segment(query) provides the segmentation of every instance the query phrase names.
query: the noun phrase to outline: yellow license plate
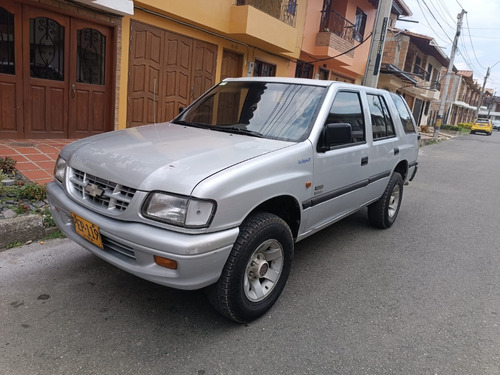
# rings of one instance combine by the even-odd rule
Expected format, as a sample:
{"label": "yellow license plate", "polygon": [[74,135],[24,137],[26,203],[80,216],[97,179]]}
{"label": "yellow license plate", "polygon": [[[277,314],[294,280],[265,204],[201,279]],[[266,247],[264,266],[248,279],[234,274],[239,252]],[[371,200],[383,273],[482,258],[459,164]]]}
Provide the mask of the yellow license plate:
{"label": "yellow license plate", "polygon": [[90,242],[102,249],[103,248],[102,239],[100,233],[99,227],[95,224],[71,212],[72,219],[76,233]]}

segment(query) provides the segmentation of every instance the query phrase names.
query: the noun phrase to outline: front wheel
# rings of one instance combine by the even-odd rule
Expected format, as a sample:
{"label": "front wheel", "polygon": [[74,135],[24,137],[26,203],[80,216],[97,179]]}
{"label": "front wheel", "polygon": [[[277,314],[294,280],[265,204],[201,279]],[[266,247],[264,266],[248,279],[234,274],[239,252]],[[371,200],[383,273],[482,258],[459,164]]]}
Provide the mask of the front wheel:
{"label": "front wheel", "polygon": [[395,171],[391,177],[387,186],[382,196],[375,202],[368,206],[368,216],[370,224],[376,227],[384,229],[389,228],[395,221],[398,215],[403,195],[403,181],[401,175]]}
{"label": "front wheel", "polygon": [[220,313],[231,320],[241,323],[249,322],[258,318],[270,309],[277,300],[283,290],[290,272],[293,256],[294,243],[291,231],[287,224],[280,218],[270,213],[258,213],[249,217],[240,227],[240,232],[217,283],[208,288],[208,296],[211,304]]}

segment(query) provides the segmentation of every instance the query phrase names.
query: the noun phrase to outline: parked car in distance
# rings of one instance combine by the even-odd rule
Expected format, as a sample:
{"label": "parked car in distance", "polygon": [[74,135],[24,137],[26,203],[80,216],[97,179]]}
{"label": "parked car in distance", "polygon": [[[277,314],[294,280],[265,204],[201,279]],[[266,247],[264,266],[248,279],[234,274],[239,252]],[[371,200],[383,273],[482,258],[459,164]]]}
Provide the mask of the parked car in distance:
{"label": "parked car in distance", "polygon": [[492,120],[492,126],[494,130],[500,131],[500,120]]}
{"label": "parked car in distance", "polygon": [[70,238],[100,258],[132,274],[162,285],[187,290],[206,288],[210,303],[221,314],[236,322],[249,322],[263,315],[276,301],[284,288],[291,269],[295,243],[319,231],[366,206],[370,223],[379,228],[390,228],[397,218],[402,201],[404,184],[413,179],[417,171],[418,135],[412,114],[403,98],[383,90],[332,81],[262,77],[226,79],[204,94],[170,122],[143,126],[101,134],[74,142],[61,150],[55,169],[55,180],[47,185],[47,194],[53,216],[59,228]]}
{"label": "parked car in distance", "polygon": [[490,135],[492,134],[493,126],[491,119],[479,118],[474,121],[474,122],[471,128],[470,134],[474,134],[477,132],[486,133],[484,134]]}

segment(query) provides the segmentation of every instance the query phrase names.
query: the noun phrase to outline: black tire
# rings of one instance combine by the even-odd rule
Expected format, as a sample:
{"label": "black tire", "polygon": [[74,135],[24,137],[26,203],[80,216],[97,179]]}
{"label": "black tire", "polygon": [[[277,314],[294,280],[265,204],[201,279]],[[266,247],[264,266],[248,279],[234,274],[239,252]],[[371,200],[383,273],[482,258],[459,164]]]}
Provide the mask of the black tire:
{"label": "black tire", "polygon": [[269,213],[256,213],[247,218],[240,227],[240,233],[235,243],[218,281],[207,289],[209,301],[216,310],[229,319],[242,324],[257,319],[269,310],[277,300],[283,290],[290,272],[293,258],[294,246],[293,236],[289,227],[281,218]]}
{"label": "black tire", "polygon": [[470,134],[475,134],[475,131],[470,131]]}
{"label": "black tire", "polygon": [[387,186],[383,194],[378,201],[375,202],[368,206],[368,216],[370,224],[378,228],[386,229],[393,225],[398,215],[403,196],[403,181],[401,175],[395,171],[391,177]]}

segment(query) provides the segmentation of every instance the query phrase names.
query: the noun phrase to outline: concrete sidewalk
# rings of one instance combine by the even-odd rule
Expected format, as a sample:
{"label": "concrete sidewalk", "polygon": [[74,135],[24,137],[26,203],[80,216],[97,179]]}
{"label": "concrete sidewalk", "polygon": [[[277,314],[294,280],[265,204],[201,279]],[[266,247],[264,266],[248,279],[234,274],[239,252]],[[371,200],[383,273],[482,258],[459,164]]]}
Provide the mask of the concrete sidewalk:
{"label": "concrete sidewalk", "polygon": [[[429,127],[427,132],[418,132],[421,137],[419,142],[419,146],[422,147],[431,143],[435,143],[437,141],[433,139],[434,132],[434,128],[430,127]],[[463,135],[464,134],[459,131],[453,131],[445,130],[441,129],[439,135],[437,142],[448,140],[448,139]]]}

